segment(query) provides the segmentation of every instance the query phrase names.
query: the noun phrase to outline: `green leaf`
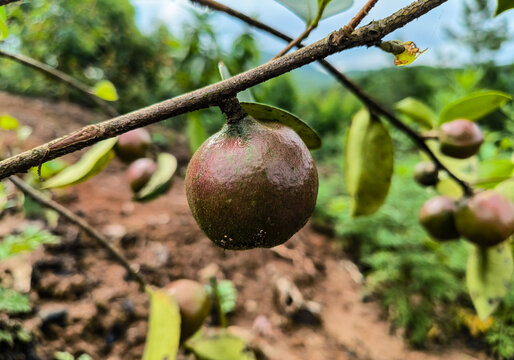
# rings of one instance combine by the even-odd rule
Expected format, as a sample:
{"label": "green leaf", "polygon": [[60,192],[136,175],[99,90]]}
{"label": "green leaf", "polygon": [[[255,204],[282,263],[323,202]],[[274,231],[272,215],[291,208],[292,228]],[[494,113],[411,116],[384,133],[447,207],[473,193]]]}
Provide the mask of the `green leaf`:
{"label": "green leaf", "polygon": [[[239,92],[237,95],[238,100],[242,102],[256,102],[256,101],[250,89],[246,89],[246,90]],[[218,66],[219,72],[222,80],[226,80],[232,76],[226,65],[223,62],[219,61]]]}
{"label": "green leaf", "polygon": [[7,25],[7,20],[5,6],[0,6],[0,41],[1,41],[7,38],[9,34],[9,31]]}
{"label": "green leaf", "polygon": [[92,90],[93,94],[105,100],[110,101],[117,101],[118,99],[118,95],[115,86],[110,81],[106,80],[102,80],[98,82],[97,82]]}
{"label": "green leaf", "polygon": [[80,160],[74,164],[67,167],[58,174],[46,181],[43,185],[43,189],[51,188],[55,188],[68,186],[82,182],[99,173],[115,156],[114,151],[112,150],[117,141],[117,138],[111,138],[102,141],[96,144],[82,156]]}
{"label": "green leaf", "polygon": [[[476,178],[476,170],[478,166],[478,160],[477,156],[473,156],[469,158],[465,159],[458,159],[442,154],[439,149],[439,142],[436,140],[428,140],[426,143],[427,145],[432,151],[442,164],[449,169],[456,175],[462,179],[466,181],[474,181]],[[430,160],[424,153],[423,157]]]}
{"label": "green leaf", "polygon": [[508,179],[512,176],[514,169],[514,164],[511,160],[501,159],[491,160],[483,161],[479,163],[478,176],[478,180],[473,184],[483,188],[493,188],[501,182]]}
{"label": "green leaf", "polygon": [[475,308],[480,319],[484,320],[490,316],[495,310],[501,301],[507,294],[511,283],[513,271],[513,260],[511,251],[508,242],[504,242],[497,246],[485,249],[481,249],[475,246],[471,249],[467,264],[466,279],[468,290]]}
{"label": "green leaf", "polygon": [[345,177],[347,189],[352,198],[352,215],[355,216],[372,214],[380,208],[386,198],[390,185],[393,172],[394,154],[393,143],[388,131],[376,116],[370,116],[369,112],[363,109],[356,114],[348,131],[344,155]]}
{"label": "green leaf", "polygon": [[[236,305],[237,297],[237,291],[232,281],[228,280],[223,280],[218,283],[216,287],[218,292],[217,297],[219,300],[222,311],[227,314],[234,310]],[[206,286],[208,293],[212,294],[214,288],[210,285]]]}
{"label": "green leaf", "polygon": [[276,0],[291,11],[304,20],[306,24],[311,24],[316,18],[319,12],[320,6],[324,3],[328,3],[324,9],[321,9],[323,15],[318,18],[324,19],[348,9],[353,5],[353,0],[333,0],[329,1],[323,0]]}
{"label": "green leaf", "polygon": [[181,321],[179,308],[175,299],[167,294],[164,289],[152,290],[148,288],[146,290],[150,297],[150,311],[147,336],[143,358],[143,360],[175,360],[179,346],[180,334],[180,327]]}
{"label": "green leaf", "polygon": [[436,189],[439,194],[458,200],[459,199],[464,195],[461,186],[453,179],[448,177],[439,181],[436,185]]}
{"label": "green leaf", "polygon": [[208,137],[207,131],[206,131],[204,126],[201,120],[198,112],[188,113],[187,135],[188,135],[190,149],[193,154],[196,151]]}
{"label": "green leaf", "polygon": [[172,179],[177,167],[177,160],[172,154],[164,153],[158,154],[157,162],[158,168],[143,188],[134,195],[134,200],[141,202],[151,200],[168,191],[172,183]]}
{"label": "green leaf", "polygon": [[28,296],[11,289],[7,289],[0,286],[0,312],[5,312],[9,314],[13,314],[26,313],[31,311],[31,307],[30,302]]}
{"label": "green leaf", "polygon": [[512,98],[509,94],[498,91],[482,91],[470,94],[446,106],[441,113],[439,120],[439,124],[440,124],[461,118],[473,121],[477,120],[499,108]]}
{"label": "green leaf", "polygon": [[245,350],[246,346],[245,341],[225,331],[221,331],[209,336],[195,337],[186,342],[186,348],[193,352],[196,357],[200,360],[255,360],[255,357],[253,353]]}
{"label": "green leaf", "polygon": [[34,250],[43,244],[57,243],[59,238],[46,231],[33,226],[28,226],[19,234],[6,236],[0,243],[0,261],[17,254],[26,251],[30,251]]}
{"label": "green leaf", "polygon": [[5,342],[8,343],[11,348],[14,344],[14,338],[12,332],[11,332],[8,330],[4,330],[0,329],[0,344],[2,344],[2,342]]}
{"label": "green leaf", "polygon": [[495,17],[502,13],[503,12],[508,10],[514,8],[514,0],[498,0],[497,5],[497,7],[495,13]]}
{"label": "green leaf", "polygon": [[400,101],[395,104],[395,109],[406,116],[414,122],[427,129],[432,129],[435,125],[437,121],[437,117],[435,113],[429,106],[422,102],[412,97],[408,97]]}
{"label": "green leaf", "polygon": [[4,130],[13,130],[18,128],[19,127],[19,123],[17,119],[9,115],[3,114],[5,115],[0,115],[0,128]]}
{"label": "green leaf", "polygon": [[67,352],[61,352],[59,351],[54,353],[54,359],[57,360],[73,360],[75,359],[73,355]]}
{"label": "green leaf", "polygon": [[311,127],[294,115],[286,111],[266,104],[242,102],[241,105],[248,114],[260,122],[278,122],[292,128],[304,142],[308,148],[312,150],[320,148],[322,143],[319,135]]}

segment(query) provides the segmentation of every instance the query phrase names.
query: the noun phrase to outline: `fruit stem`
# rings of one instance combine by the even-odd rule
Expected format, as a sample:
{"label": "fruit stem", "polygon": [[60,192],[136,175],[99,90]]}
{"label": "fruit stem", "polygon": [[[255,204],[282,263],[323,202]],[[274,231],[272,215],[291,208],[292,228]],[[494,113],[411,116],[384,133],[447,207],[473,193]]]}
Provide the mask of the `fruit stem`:
{"label": "fruit stem", "polygon": [[225,116],[227,124],[237,124],[239,121],[248,116],[246,112],[241,106],[237,98],[235,97],[230,97],[230,98],[222,100],[218,105],[220,109]]}

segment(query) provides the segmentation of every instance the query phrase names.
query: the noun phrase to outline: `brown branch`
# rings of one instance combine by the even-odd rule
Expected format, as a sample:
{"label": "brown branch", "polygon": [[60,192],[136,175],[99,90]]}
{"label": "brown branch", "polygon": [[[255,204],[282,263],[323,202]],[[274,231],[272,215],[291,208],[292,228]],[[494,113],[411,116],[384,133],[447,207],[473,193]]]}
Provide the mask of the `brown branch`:
{"label": "brown branch", "polygon": [[295,39],[288,43],[287,46],[278,53],[271,59],[274,60],[282,56],[288,52],[294,47],[301,43],[304,39],[306,39],[315,27],[312,24],[308,26],[307,27],[302,34],[301,34]]}
{"label": "brown branch", "polygon": [[[317,61],[337,80],[357,97],[365,105],[384,117],[394,126],[404,133],[423,151],[429,156],[439,169],[444,171],[460,185],[466,194],[472,194],[473,190],[468,183],[460,179],[441,163],[424,141],[433,139],[433,136],[428,137],[419,134],[406,125],[397,117],[378,102],[372,98],[355,83],[352,81],[325,59],[321,59]],[[237,18],[245,22],[250,25],[267,32],[287,42],[294,41],[291,37],[261,22],[235,10],[212,0],[190,0],[193,2],[201,4],[215,10],[221,11],[229,15]],[[295,46],[299,48],[304,48],[303,44],[299,43]],[[379,44],[385,44],[390,42],[382,42]]]}
{"label": "brown branch", "polygon": [[364,18],[375,5],[378,1],[379,0],[368,0],[368,1],[364,6],[357,14],[344,28],[348,35],[352,33],[355,29],[361,22]]}
{"label": "brown branch", "polygon": [[0,179],[27,170],[44,162],[81,149],[107,138],[175,116],[189,112],[217,105],[224,99],[235,95],[239,92],[270,79],[343,50],[359,46],[372,46],[378,43],[384,36],[417,18],[448,0],[419,0],[385,18],[355,30],[349,37],[344,37],[343,29],[333,32],[329,36],[301,49],[255,68],[222,81],[194,91],[98,124],[91,125],[35,148],[6,159],[0,162]]}
{"label": "brown branch", "polygon": [[122,265],[133,279],[138,282],[141,291],[143,291],[148,285],[141,275],[132,268],[127,260],[114,246],[110,244],[108,239],[85,221],[66,208],[54,201],[44,196],[24,182],[23,180],[16,176],[10,176],[9,179],[18,189],[38,203],[57,212],[69,221],[77,226],[81,229],[88,235],[95,240],[110,253],[112,257]]}
{"label": "brown branch", "polygon": [[2,50],[0,50],[0,57],[7,58],[32,68],[48,76],[63,82],[84,94],[110,117],[114,117],[119,115],[117,111],[109,104],[102,99],[91,93],[88,87],[67,74],[53,68],[41,62],[26,56],[18,54],[12,54]]}
{"label": "brown branch", "polygon": [[7,5],[7,4],[19,1],[21,0],[0,0],[0,6]]}

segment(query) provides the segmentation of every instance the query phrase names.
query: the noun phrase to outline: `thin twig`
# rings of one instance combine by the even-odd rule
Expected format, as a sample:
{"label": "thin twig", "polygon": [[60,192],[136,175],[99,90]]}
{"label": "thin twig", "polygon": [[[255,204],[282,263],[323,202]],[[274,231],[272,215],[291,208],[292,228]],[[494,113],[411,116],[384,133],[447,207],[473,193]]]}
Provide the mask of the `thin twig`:
{"label": "thin twig", "polygon": [[368,2],[361,9],[357,14],[344,28],[348,35],[352,33],[355,29],[361,22],[364,18],[375,5],[378,1],[379,0],[368,0]]}
{"label": "thin twig", "polygon": [[[429,156],[439,169],[444,171],[460,185],[465,193],[471,195],[473,191],[469,184],[459,178],[443,165],[431,150],[424,141],[434,138],[420,135],[405,124],[397,117],[378,102],[372,98],[355,83],[346,76],[325,59],[321,59],[317,61],[344,86],[366,105],[379,114],[383,116],[394,126],[404,133],[423,151]],[[237,18],[252,26],[267,32],[285,41],[290,42],[294,39],[274,28],[235,10],[212,0],[191,0],[191,1],[208,7],[214,10],[221,11],[229,15]],[[303,44],[299,43],[295,45],[299,48],[304,48]]]}
{"label": "thin twig", "polygon": [[302,34],[300,34],[297,38],[292,41],[283,49],[272,58],[272,60],[274,60],[282,56],[288,52],[292,48],[296,46],[309,36],[309,35],[315,28],[312,24],[308,26],[307,27]]}
{"label": "thin twig", "polygon": [[42,163],[89,146],[104,139],[116,136],[131,130],[182,114],[212,106],[216,106],[224,99],[253,86],[315,61],[344,50],[359,46],[372,46],[379,42],[384,36],[423,15],[448,0],[419,0],[387,17],[355,30],[349,37],[345,37],[341,28],[326,37],[301,49],[255,68],[222,81],[191,92],[118,117],[113,119],[96,124],[87,126],[79,130],[17,155],[8,158],[0,162],[0,179],[29,169]]}
{"label": "thin twig", "polygon": [[141,275],[132,268],[126,258],[114,246],[110,244],[108,239],[85,221],[66,208],[54,201],[44,196],[24,182],[23,180],[16,176],[10,176],[9,179],[14,185],[26,195],[30,197],[35,201],[45,207],[52,209],[77,226],[92,238],[96,240],[103,247],[123,266],[134,280],[138,282],[141,291],[143,291],[148,285]]}
{"label": "thin twig", "polygon": [[0,49],[0,57],[7,58],[32,68],[44,74],[67,84],[68,85],[84,94],[107,114],[108,116],[113,117],[120,115],[113,107],[102,99],[91,93],[88,87],[67,74],[62,72],[32,58],[18,54],[12,54]]}

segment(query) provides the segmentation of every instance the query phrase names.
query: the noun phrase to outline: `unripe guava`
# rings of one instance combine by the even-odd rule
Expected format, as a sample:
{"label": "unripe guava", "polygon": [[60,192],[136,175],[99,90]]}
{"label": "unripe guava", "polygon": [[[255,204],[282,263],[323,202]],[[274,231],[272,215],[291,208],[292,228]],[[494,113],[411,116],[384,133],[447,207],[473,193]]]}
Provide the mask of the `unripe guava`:
{"label": "unripe guava", "polygon": [[114,148],[115,152],[119,159],[126,163],[129,163],[137,159],[145,156],[151,142],[151,137],[148,131],[142,128],[137,128],[139,129],[132,130],[123,134],[118,137],[118,140]]}
{"label": "unripe guava", "polygon": [[514,204],[508,199],[502,195],[492,190],[488,190],[475,195],[462,203],[457,209],[455,217],[457,229],[464,238],[482,247],[488,247],[496,245],[507,239],[514,231]]}
{"label": "unripe guava", "polygon": [[414,171],[414,178],[420,185],[425,186],[432,186],[437,184],[438,180],[438,170],[436,166],[433,162],[425,161],[426,162],[421,162],[416,165]]}
{"label": "unripe guava", "polygon": [[171,282],[166,288],[167,292],[177,301],[180,310],[181,320],[181,339],[184,340],[188,338],[200,329],[210,312],[210,301],[209,296],[204,286],[196,281],[185,279],[182,279]]}
{"label": "unripe guava", "polygon": [[142,189],[157,169],[157,164],[152,159],[148,158],[140,158],[135,161],[128,167],[127,172],[127,178],[129,182],[131,189],[135,193]]}
{"label": "unripe guava", "polygon": [[215,244],[227,249],[249,249],[259,247],[272,247],[283,243],[304,226],[314,209],[318,190],[318,175],[312,156],[300,137],[292,129],[277,122],[269,122],[262,124],[248,116],[238,122],[226,124],[221,131],[208,138],[193,156],[188,167],[186,177],[186,195],[193,215],[200,227]]}
{"label": "unripe guava", "polygon": [[439,240],[445,240],[458,239],[460,236],[455,224],[455,218],[456,204],[454,200],[445,196],[437,196],[426,201],[420,210],[419,215],[419,220],[421,224],[432,237]]}
{"label": "unripe guava", "polygon": [[440,149],[443,154],[456,158],[462,159],[467,158],[476,154],[484,140],[481,130],[475,123],[465,119],[458,119],[443,124],[440,128],[439,137]]}

